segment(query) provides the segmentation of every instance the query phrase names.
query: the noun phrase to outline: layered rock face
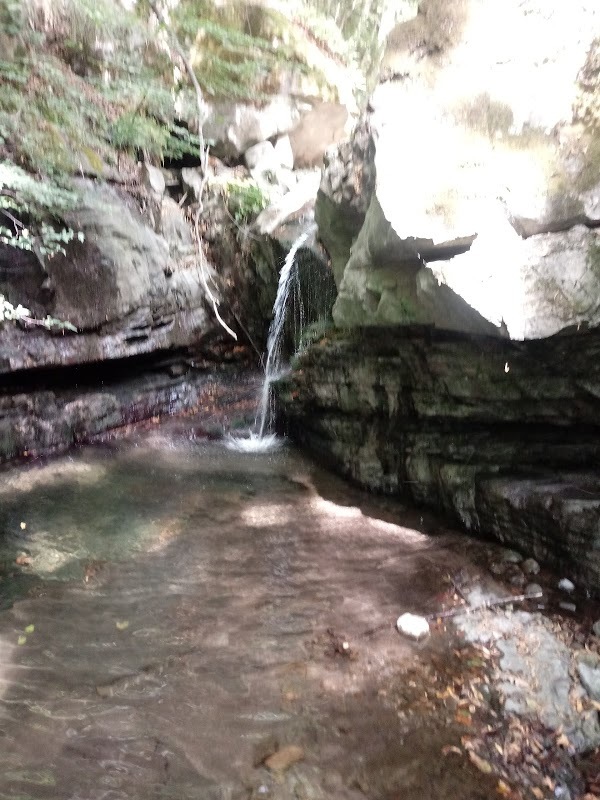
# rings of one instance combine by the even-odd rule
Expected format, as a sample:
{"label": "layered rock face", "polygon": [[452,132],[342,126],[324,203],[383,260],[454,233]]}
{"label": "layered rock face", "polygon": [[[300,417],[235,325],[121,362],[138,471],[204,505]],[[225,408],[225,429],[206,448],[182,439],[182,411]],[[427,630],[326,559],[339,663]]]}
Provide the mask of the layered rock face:
{"label": "layered rock face", "polygon": [[432,328],[379,328],[358,329],[350,334],[333,333],[299,357],[294,373],[277,387],[284,417],[291,435],[332,466],[368,489],[390,493],[441,511],[473,533],[492,536],[555,567],[600,597],[600,481],[596,470],[600,455],[600,332],[552,337],[546,340],[518,343],[499,338],[438,331]]}
{"label": "layered rock face", "polygon": [[[559,0],[506,0],[423,0],[414,19],[397,26],[388,40],[382,79],[370,103],[369,124],[372,132],[374,156],[366,169],[377,171],[375,191],[365,197],[367,209],[351,250],[343,235],[335,243],[339,293],[334,315],[339,326],[425,322],[452,329],[487,332],[484,318],[517,339],[547,336],[571,324],[599,323],[600,182],[599,85],[600,9],[584,0],[567,5]],[[320,192],[331,202],[336,202],[331,185],[345,154],[332,155]],[[440,282],[466,302],[453,297],[454,312],[448,309],[448,291],[438,291]],[[336,204],[342,216],[349,198]]]}
{"label": "layered rock face", "polygon": [[[292,242],[312,223],[312,205],[308,190],[316,193],[315,175],[309,175],[268,209],[256,231],[233,221],[226,202],[229,185],[253,188],[243,167],[229,168],[212,159],[210,180],[204,181],[198,169],[160,170],[145,163],[134,186],[113,185],[82,179],[74,181],[80,202],[65,217],[65,224],[84,237],[68,245],[67,254],[44,259],[30,253],[0,246],[0,291],[12,304],[23,303],[39,320],[51,316],[75,326],[77,331],[51,331],[29,324],[4,323],[0,338],[0,463],[24,454],[49,452],[89,438],[111,428],[193,407],[210,381],[207,375],[234,361],[243,369],[251,362],[257,364],[263,352],[280,269]],[[325,254],[314,240],[298,253],[299,275],[293,295],[295,318],[306,324],[330,317],[335,289]],[[298,344],[298,332],[290,329],[289,348]]]}

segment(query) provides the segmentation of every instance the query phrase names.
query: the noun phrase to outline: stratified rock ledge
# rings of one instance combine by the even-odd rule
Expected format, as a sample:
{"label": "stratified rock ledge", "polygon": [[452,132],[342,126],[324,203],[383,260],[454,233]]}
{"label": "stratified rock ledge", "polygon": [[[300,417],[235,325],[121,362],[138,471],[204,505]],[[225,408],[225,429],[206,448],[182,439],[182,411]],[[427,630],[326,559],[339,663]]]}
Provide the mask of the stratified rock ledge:
{"label": "stratified rock ledge", "polygon": [[372,490],[389,493],[441,511],[473,533],[493,537],[556,568],[597,597],[600,592],[600,330],[568,333],[537,341],[517,342],[491,337],[445,332],[430,328],[375,328],[332,333],[299,356],[293,373],[277,386],[284,422],[291,436],[343,475]]}

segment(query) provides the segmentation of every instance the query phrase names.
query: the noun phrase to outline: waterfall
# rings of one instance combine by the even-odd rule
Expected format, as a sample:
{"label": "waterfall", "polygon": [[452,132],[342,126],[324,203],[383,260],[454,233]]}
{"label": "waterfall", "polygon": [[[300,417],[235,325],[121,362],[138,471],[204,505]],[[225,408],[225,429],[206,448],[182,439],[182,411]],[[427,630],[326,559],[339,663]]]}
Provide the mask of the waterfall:
{"label": "waterfall", "polygon": [[272,404],[270,387],[272,382],[280,375],[282,366],[281,361],[281,351],[288,299],[293,281],[297,253],[312,232],[312,227],[300,235],[292,245],[287,255],[280,273],[276,298],[273,309],[273,318],[270,325],[267,342],[267,357],[265,369],[265,377],[261,394],[261,398],[257,420],[258,436],[263,439],[265,432],[273,422],[274,409]]}
{"label": "waterfall", "polygon": [[229,437],[228,445],[234,449],[250,451],[257,451],[269,449],[277,443],[275,435],[267,433],[273,422],[274,410],[271,393],[271,383],[282,374],[282,348],[287,308],[291,288],[294,284],[296,257],[298,251],[314,231],[315,226],[311,225],[293,243],[286,257],[280,273],[276,297],[273,308],[273,316],[268,332],[265,375],[261,393],[259,406],[255,421],[255,432],[251,432],[249,438],[244,439]]}

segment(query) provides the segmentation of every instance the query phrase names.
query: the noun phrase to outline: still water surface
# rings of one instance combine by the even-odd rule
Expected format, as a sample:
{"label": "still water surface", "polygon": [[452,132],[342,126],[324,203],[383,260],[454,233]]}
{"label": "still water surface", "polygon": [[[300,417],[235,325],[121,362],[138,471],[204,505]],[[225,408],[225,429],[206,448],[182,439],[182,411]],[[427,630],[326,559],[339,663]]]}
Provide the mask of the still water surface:
{"label": "still water surface", "polygon": [[[474,544],[401,507],[378,502],[320,470],[288,446],[269,454],[238,453],[217,442],[198,444],[165,429],[107,446],[84,448],[66,456],[0,474],[0,798],[98,800],[186,798],[464,798],[485,797],[489,788],[439,759],[440,747],[454,735],[437,729],[436,719],[403,718],[386,699],[402,684],[403,674],[428,658],[428,646],[402,641],[392,628],[399,612],[432,610],[444,577],[467,564]],[[255,763],[273,740],[302,747],[305,759],[279,775]]]}

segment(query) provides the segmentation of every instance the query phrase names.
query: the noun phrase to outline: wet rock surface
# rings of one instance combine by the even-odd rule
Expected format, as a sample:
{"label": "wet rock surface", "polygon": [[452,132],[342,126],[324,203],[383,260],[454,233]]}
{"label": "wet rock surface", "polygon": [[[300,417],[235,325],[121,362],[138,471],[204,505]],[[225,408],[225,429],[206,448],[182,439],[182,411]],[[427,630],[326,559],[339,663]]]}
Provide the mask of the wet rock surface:
{"label": "wet rock surface", "polygon": [[[467,643],[452,624],[433,624],[431,637],[419,643],[400,639],[393,626],[399,612],[431,613],[460,601],[455,590],[479,585],[491,592],[481,564],[501,554],[442,528],[437,521],[350,489],[287,449],[256,457],[230,452],[218,444],[192,445],[181,420],[102,448],[91,448],[22,470],[5,470],[0,479],[1,590],[5,603],[0,615],[3,747],[0,753],[0,789],[7,795],[33,799],[59,796],[217,798],[397,798],[477,800],[493,796],[503,780],[510,798],[525,797],[544,780],[579,791],[585,784],[568,752],[557,757],[556,731],[548,731],[542,773],[520,771],[520,764],[494,762],[483,746],[521,725],[518,710],[504,713],[496,702],[498,682],[508,674],[489,645]],[[15,565],[16,556],[28,552],[29,564]],[[499,639],[512,635],[498,625]],[[487,629],[497,627],[485,611]]]}
{"label": "wet rock surface", "polygon": [[[426,506],[442,509],[468,530],[494,537],[530,557],[550,564],[588,591],[597,594],[599,585],[598,534],[600,523],[600,492],[595,466],[600,450],[597,398],[600,384],[593,365],[600,340],[597,331],[520,344],[486,337],[455,335],[428,328],[398,329],[371,329],[349,334],[334,331],[298,358],[294,372],[278,389],[287,426],[294,437],[321,458],[365,487],[409,498]],[[511,570],[506,559],[498,559],[495,574],[513,578],[513,586],[524,586],[531,564]]]}
{"label": "wet rock surface", "polygon": [[29,459],[62,451],[73,445],[88,442],[144,421],[155,425],[161,418],[202,408],[205,413],[201,429],[203,436],[221,437],[230,427],[247,426],[253,420],[260,379],[256,374],[239,367],[235,370],[224,367],[209,372],[191,357],[182,355],[178,358],[143,362],[137,365],[133,359],[111,365],[107,370],[96,364],[86,369],[65,370],[65,376],[51,372],[42,379],[35,377],[33,386],[29,385],[31,375],[20,376],[23,382],[0,394],[0,463],[22,458]]}

